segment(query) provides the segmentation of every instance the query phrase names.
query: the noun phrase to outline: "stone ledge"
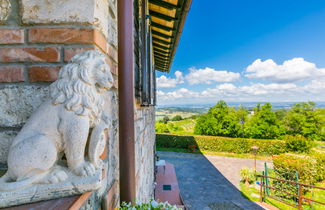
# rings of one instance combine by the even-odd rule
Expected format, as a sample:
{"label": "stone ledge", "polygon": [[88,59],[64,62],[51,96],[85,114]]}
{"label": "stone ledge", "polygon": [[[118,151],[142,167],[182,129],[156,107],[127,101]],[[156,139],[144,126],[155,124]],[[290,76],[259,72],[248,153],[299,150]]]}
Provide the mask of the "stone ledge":
{"label": "stone ledge", "polygon": [[99,29],[107,38],[108,27],[110,24],[108,21],[109,14],[108,9],[108,1],[96,0],[58,0],[54,1],[42,0],[21,0],[21,11],[22,23],[27,25],[44,24],[58,25],[59,24],[73,24],[92,25]]}
{"label": "stone ledge", "polygon": [[81,208],[84,204],[91,196],[94,193],[90,192],[88,192],[81,195],[67,197],[61,198],[45,201],[27,204],[18,206],[14,206],[9,208],[4,208],[1,210],[39,210],[50,209],[71,210],[76,210]]}
{"label": "stone ledge", "polygon": [[97,170],[96,175],[89,177],[79,177],[69,173],[69,179],[63,182],[54,184],[37,184],[30,187],[24,189],[11,192],[0,192],[0,208],[14,206],[28,203],[32,203],[45,200],[52,199],[81,194],[92,191],[97,190],[101,187],[102,181],[102,170]]}

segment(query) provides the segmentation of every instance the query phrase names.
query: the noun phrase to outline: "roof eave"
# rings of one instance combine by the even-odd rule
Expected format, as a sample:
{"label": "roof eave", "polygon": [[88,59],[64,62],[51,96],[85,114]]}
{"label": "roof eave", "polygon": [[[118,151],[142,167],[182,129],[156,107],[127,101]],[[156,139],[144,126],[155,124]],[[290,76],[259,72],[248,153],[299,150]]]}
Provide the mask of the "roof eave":
{"label": "roof eave", "polygon": [[192,0],[183,0],[182,4],[177,13],[180,12],[180,14],[175,17],[179,20],[176,26],[174,26],[176,34],[175,32],[175,35],[174,40],[172,43],[171,49],[171,53],[168,57],[167,59],[168,61],[167,65],[163,68],[159,67],[156,68],[156,70],[169,73],[170,71],[172,62],[176,53],[176,50],[178,46],[185,22],[189,11],[191,6]]}

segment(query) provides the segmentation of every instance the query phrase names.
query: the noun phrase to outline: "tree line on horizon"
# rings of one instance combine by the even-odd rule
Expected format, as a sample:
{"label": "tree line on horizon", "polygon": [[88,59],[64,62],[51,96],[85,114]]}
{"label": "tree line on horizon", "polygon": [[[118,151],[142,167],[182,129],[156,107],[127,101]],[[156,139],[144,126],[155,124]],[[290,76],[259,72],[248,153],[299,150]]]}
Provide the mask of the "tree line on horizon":
{"label": "tree line on horizon", "polygon": [[271,103],[265,103],[264,105],[258,104],[251,112],[245,106],[239,106],[237,109],[233,107],[229,107],[227,103],[221,100],[214,106],[209,109],[208,113],[200,115],[196,120],[196,124],[194,129],[194,133],[200,135],[222,136],[231,137],[253,138],[264,139],[280,139],[287,135],[297,136],[297,135],[314,140],[325,140],[325,116],[325,109],[315,109],[316,103],[314,102],[303,102],[294,104],[289,110],[282,109],[280,110],[273,110]]}

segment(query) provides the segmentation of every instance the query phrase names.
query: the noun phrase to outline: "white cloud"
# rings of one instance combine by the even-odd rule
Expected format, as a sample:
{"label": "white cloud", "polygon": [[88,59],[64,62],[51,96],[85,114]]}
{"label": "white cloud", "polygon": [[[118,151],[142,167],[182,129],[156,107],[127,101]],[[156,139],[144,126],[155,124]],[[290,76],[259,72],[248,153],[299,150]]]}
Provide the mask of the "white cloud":
{"label": "white cloud", "polygon": [[217,86],[217,89],[220,90],[228,91],[232,91],[236,90],[236,86],[230,83],[223,83],[225,84],[221,84]]}
{"label": "white cloud", "polygon": [[317,68],[315,64],[304,60],[304,58],[293,58],[293,59],[285,61],[280,65],[276,63],[271,59],[263,61],[260,59],[255,60],[252,64],[247,67],[245,73],[246,71],[245,77],[252,79],[264,79],[269,80],[275,82],[279,82],[284,83],[293,82],[305,79],[308,79],[325,76],[325,68]]}
{"label": "white cloud", "polygon": [[[165,92],[161,90],[157,90],[158,104],[214,103],[219,100],[243,102],[265,102],[263,101],[276,102],[285,101],[289,102],[306,101],[310,100],[315,101],[325,101],[325,68],[319,68],[313,63],[305,61],[303,58],[294,58],[279,64],[270,59],[263,61],[258,59],[246,68],[245,74],[247,85],[239,85],[235,83],[240,77],[239,73],[227,71],[221,71],[210,68],[199,69],[191,68],[189,73],[183,76],[182,72],[176,71],[174,78],[169,78],[162,76],[157,79],[159,89],[169,87],[174,88],[174,91]],[[199,84],[211,84],[210,87],[200,91],[194,88],[202,88]],[[175,88],[178,84],[186,82],[188,83],[186,88]],[[251,79],[259,79],[256,81],[248,81]],[[267,82],[261,80],[261,79],[269,80]],[[218,81],[220,84],[214,86]],[[192,89],[191,85],[195,85]]]}
{"label": "white cloud", "polygon": [[159,104],[205,103],[214,103],[219,100],[235,101],[239,102],[250,101],[262,102],[267,101],[271,102],[282,101],[306,101],[308,100],[325,101],[325,89],[324,85],[325,79],[323,80],[313,80],[308,84],[301,86],[299,86],[293,83],[273,83],[269,84],[255,83],[250,85],[240,86],[235,86],[234,84],[226,83],[218,85],[213,88],[208,88],[202,91],[194,91],[183,88],[175,90],[176,91],[166,92],[158,91],[158,98]]}
{"label": "white cloud", "polygon": [[303,85],[303,90],[308,93],[316,94],[320,94],[319,95],[324,97],[325,93],[325,78],[323,77],[324,78],[320,78],[312,80],[312,81],[304,86]]}
{"label": "white cloud", "polygon": [[239,88],[239,91],[244,94],[251,95],[262,95],[273,94],[277,94],[277,95],[286,93],[291,92],[295,92],[297,91],[297,87],[296,85],[292,83],[278,84],[277,83],[265,84],[264,84],[259,83],[248,86],[243,86]]}
{"label": "white cloud", "polygon": [[157,78],[157,87],[160,88],[169,88],[176,87],[177,84],[180,84],[184,83],[184,79],[182,73],[183,72],[177,71],[175,73],[175,78],[167,78],[166,76],[162,75],[161,77]]}
{"label": "white cloud", "polygon": [[168,92],[164,92],[159,90],[157,91],[157,95],[159,100],[168,101],[170,102],[174,100],[181,99],[188,99],[197,98],[199,97],[198,92],[191,91],[185,88],[181,88],[174,91]]}
{"label": "white cloud", "polygon": [[185,77],[186,79],[191,85],[196,84],[210,84],[213,82],[231,82],[239,79],[241,74],[227,71],[223,71],[217,70],[210,68],[206,67],[208,68],[200,69],[190,68],[190,73]]}

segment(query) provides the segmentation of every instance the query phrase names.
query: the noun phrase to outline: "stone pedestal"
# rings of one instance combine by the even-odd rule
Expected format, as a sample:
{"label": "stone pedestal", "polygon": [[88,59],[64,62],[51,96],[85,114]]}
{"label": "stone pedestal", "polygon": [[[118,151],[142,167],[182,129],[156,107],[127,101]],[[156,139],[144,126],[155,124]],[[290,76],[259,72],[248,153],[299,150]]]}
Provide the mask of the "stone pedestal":
{"label": "stone pedestal", "polygon": [[73,174],[69,172],[69,178],[65,181],[60,183],[52,184],[42,184],[32,185],[31,187],[23,189],[18,191],[10,192],[0,192],[0,208],[13,206],[27,203],[31,203],[44,200],[48,200],[58,198],[74,195],[82,194],[86,192],[93,191],[100,188],[102,184],[102,170],[98,170],[94,176],[88,177],[80,177]]}

